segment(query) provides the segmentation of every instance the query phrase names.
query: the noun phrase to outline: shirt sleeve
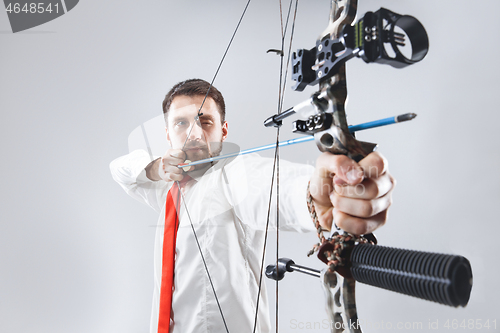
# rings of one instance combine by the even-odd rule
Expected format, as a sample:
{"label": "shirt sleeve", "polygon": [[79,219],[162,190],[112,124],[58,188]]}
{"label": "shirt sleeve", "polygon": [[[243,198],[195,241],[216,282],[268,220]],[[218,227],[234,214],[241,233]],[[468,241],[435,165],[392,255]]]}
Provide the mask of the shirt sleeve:
{"label": "shirt sleeve", "polygon": [[[282,202],[280,205],[284,221],[283,226],[279,229],[307,232],[316,230],[307,207],[307,187],[314,171],[314,167],[310,165],[301,164],[284,161],[280,161],[280,199]],[[292,221],[293,223],[289,225],[286,221]]]}
{"label": "shirt sleeve", "polygon": [[147,178],[145,168],[152,161],[148,153],[143,150],[135,150],[129,154],[118,158],[114,160],[110,163],[110,168],[113,179],[124,189],[127,194],[141,202],[145,203],[159,213],[165,201],[164,197],[168,187],[168,183],[161,181],[153,181]]}

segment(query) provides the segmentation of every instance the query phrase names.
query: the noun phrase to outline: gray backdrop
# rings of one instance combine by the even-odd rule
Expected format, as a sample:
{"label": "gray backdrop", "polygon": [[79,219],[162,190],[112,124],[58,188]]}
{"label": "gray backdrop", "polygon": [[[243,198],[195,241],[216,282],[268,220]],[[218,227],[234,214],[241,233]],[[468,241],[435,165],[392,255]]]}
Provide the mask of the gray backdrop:
{"label": "gray backdrop", "polygon": [[[112,179],[107,165],[113,158],[128,153],[128,138],[134,129],[160,114],[163,95],[178,81],[193,77],[211,79],[246,1],[176,1],[86,0],[58,19],[24,32],[12,35],[5,11],[0,12],[1,169],[2,185],[0,247],[0,332],[144,332],[148,330],[152,289],[152,262],[155,213],[127,196]],[[366,323],[365,332],[380,332],[412,325],[422,323],[422,331],[436,331],[427,327],[437,322],[441,331],[447,321],[497,324],[483,331],[499,331],[498,311],[500,292],[497,286],[500,185],[498,166],[500,159],[496,109],[499,87],[497,58],[500,2],[492,0],[468,1],[360,1],[358,14],[384,6],[398,13],[415,15],[425,26],[430,38],[430,52],[422,63],[400,70],[355,59],[348,63],[347,75],[350,98],[348,109],[349,121],[353,124],[407,112],[419,113],[415,121],[360,133],[360,139],[379,143],[380,151],[389,159],[391,172],[398,182],[388,224],[376,233],[382,245],[465,255],[472,263],[475,282],[468,307],[455,309],[359,284],[357,292],[359,316]],[[231,141],[245,148],[274,142],[275,132],[262,126],[262,121],[276,111],[279,57],[265,50],[280,47],[279,7],[277,2],[253,0],[215,84],[226,96]],[[280,290],[280,331],[325,331],[293,328],[293,322],[313,325],[326,319],[322,292],[315,278],[292,273],[283,281]],[[300,2],[293,48],[310,48],[327,23],[329,1],[309,0]],[[283,234],[281,254],[307,266],[322,267],[318,260],[304,256],[316,239],[314,234]],[[283,158],[312,164],[318,154],[313,143],[282,149]],[[306,99],[313,89],[300,93],[287,89],[285,108]],[[282,139],[293,138],[288,120],[282,130]]]}

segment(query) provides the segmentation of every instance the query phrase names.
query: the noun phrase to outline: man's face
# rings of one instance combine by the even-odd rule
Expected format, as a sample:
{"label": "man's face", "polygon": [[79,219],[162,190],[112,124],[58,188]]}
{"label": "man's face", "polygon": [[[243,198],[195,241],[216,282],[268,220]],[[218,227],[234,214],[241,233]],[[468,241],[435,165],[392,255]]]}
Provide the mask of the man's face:
{"label": "man's face", "polygon": [[203,106],[198,122],[194,120],[197,115],[204,98],[204,96],[178,96],[173,99],[169,110],[167,114],[167,138],[172,148],[184,150],[189,160],[194,161],[218,155],[221,149],[221,143],[227,138],[227,121],[222,124],[217,104],[208,96]]}

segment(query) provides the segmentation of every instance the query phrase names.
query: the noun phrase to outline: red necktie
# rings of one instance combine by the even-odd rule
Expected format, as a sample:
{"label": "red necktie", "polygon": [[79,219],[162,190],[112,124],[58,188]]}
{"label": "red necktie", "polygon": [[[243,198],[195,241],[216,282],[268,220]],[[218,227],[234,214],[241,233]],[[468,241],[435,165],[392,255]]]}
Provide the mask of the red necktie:
{"label": "red necktie", "polygon": [[162,273],[160,295],[159,320],[158,327],[158,333],[169,333],[171,313],[173,286],[175,254],[177,230],[179,225],[179,218],[176,210],[180,208],[180,202],[181,196],[179,190],[179,185],[181,188],[192,178],[186,174],[180,183],[175,182],[172,186],[167,195],[166,205],[165,224],[163,246],[162,269]]}

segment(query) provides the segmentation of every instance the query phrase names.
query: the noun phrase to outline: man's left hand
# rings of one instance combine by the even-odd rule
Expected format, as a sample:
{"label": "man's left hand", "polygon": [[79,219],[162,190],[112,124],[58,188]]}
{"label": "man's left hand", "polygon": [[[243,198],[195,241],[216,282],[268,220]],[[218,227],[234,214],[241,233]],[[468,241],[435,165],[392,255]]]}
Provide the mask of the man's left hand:
{"label": "man's left hand", "polygon": [[388,209],[392,202],[392,191],[395,185],[395,181],[389,173],[387,160],[379,153],[373,152],[358,163],[343,155],[335,155],[328,153],[324,153],[318,158],[315,171],[310,181],[310,191],[321,226],[325,229],[330,230],[334,221],[337,226],[347,232],[357,235],[371,233],[386,222]]}

